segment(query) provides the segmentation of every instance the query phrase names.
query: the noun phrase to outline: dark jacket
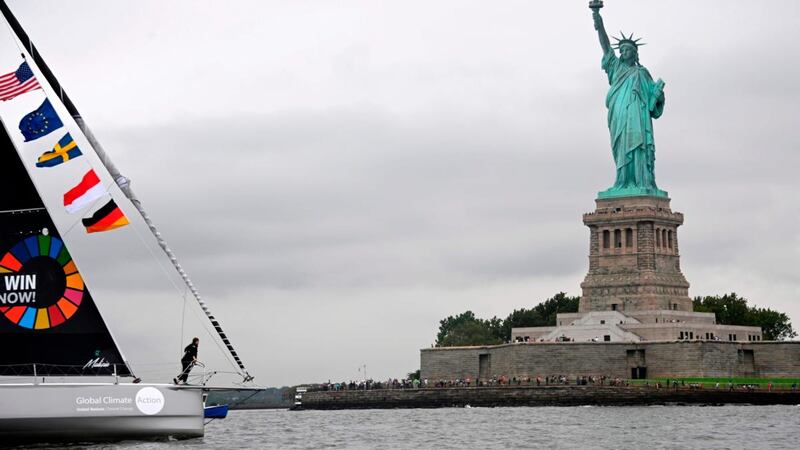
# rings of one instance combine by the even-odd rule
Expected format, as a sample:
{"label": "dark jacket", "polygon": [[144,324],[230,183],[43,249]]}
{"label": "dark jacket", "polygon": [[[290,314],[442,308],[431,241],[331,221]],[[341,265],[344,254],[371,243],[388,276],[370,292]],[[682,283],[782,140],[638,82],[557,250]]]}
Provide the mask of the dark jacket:
{"label": "dark jacket", "polygon": [[198,346],[192,343],[187,346],[184,350],[184,354],[180,361],[184,362],[190,362],[197,357],[198,353]]}

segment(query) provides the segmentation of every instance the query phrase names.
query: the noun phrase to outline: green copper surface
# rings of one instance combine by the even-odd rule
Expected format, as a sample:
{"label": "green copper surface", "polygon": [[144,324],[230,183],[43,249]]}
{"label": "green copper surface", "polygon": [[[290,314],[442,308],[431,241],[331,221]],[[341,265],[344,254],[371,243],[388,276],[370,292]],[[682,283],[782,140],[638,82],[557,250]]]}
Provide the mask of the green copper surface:
{"label": "green copper surface", "polygon": [[652,120],[660,117],[663,112],[665,99],[663,90],[664,84],[663,80],[654,81],[647,69],[639,63],[638,55],[639,39],[622,35],[616,45],[619,50],[619,57],[615,52],[606,33],[597,5],[590,4],[603,53],[601,67],[607,74],[610,87],[606,96],[607,120],[610,133],[612,153],[616,168],[616,179],[614,185],[608,189],[598,193],[599,198],[608,198],[645,195],[660,197],[667,197],[667,193],[656,186],[654,166],[655,160],[655,146]]}

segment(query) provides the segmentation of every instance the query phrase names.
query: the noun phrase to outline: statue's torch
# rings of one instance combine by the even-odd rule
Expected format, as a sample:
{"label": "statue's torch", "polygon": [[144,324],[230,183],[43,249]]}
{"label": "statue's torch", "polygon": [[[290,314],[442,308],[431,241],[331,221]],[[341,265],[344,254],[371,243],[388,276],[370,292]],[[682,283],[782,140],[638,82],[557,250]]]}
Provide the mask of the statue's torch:
{"label": "statue's torch", "polygon": [[604,5],[602,0],[591,0],[589,3],[589,8],[593,10],[597,10],[602,9]]}

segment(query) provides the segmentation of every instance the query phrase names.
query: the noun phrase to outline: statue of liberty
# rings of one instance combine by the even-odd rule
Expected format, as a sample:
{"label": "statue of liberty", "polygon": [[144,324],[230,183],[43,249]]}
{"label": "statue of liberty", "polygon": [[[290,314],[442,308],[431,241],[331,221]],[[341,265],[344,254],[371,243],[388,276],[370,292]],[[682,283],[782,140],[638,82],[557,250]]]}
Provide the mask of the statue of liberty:
{"label": "statue of liberty", "polygon": [[657,188],[654,173],[655,149],[652,119],[660,118],[664,107],[664,82],[660,79],[654,82],[648,70],[639,63],[638,48],[641,44],[631,35],[626,37],[623,33],[614,45],[619,51],[619,56],[616,55],[605,30],[599,10],[603,6],[601,1],[593,0],[589,5],[593,12],[594,24],[599,36],[600,44],[604,53],[602,60],[602,68],[607,73],[610,86],[606,99],[606,106],[608,110],[608,123],[611,139],[612,152],[616,167],[616,180],[612,187],[599,193],[599,198],[607,198],[645,195],[649,196],[666,197],[667,193]]}

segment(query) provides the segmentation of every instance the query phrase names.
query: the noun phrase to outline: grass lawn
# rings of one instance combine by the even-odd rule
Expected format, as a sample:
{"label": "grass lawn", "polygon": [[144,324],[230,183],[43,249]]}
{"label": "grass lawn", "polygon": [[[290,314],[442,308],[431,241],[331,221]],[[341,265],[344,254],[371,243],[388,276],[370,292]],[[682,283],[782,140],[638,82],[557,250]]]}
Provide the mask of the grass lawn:
{"label": "grass lawn", "polygon": [[708,386],[714,386],[717,382],[720,383],[720,387],[726,387],[730,381],[735,385],[748,384],[757,384],[765,387],[768,383],[772,382],[774,386],[787,388],[794,384],[800,385],[800,378],[777,378],[733,377],[697,377],[685,378],[678,377],[674,378],[664,378],[641,380],[629,380],[632,385],[641,385],[648,382],[651,384],[658,382],[665,384],[668,379],[671,382],[676,380],[679,382],[701,384],[705,387]]}

